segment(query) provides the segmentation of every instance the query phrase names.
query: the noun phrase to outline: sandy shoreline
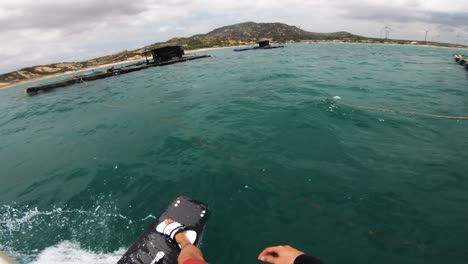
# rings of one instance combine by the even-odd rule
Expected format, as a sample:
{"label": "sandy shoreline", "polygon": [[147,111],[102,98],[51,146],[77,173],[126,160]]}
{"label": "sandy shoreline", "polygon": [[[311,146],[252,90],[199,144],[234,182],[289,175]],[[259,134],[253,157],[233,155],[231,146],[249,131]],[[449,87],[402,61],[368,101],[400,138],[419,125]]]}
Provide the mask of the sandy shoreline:
{"label": "sandy shoreline", "polygon": [[84,69],[76,71],[63,73],[54,74],[38,78],[23,81],[6,85],[7,86],[0,86],[0,90],[10,88],[15,86],[29,83],[53,78],[82,72],[94,70],[107,67],[123,64],[133,62],[137,62],[142,60],[128,60],[126,61],[125,61],[97,66]]}
{"label": "sandy shoreline", "polygon": [[[102,65],[88,68],[77,71],[64,73],[54,74],[47,76],[42,77],[10,84],[2,85],[0,82],[0,90],[9,88],[24,84],[53,78],[82,72],[88,71],[119,65],[134,62],[143,61],[145,60],[128,60],[125,61]],[[370,45],[385,45],[398,46],[419,47],[442,48],[453,49],[468,50],[468,48],[457,48],[437,46],[417,44],[412,45],[406,44],[380,43],[366,43],[344,42],[336,42],[322,41],[312,42],[310,43],[325,44],[347,44]],[[186,54],[188,54],[205,51],[225,49],[243,47],[253,45],[237,45],[239,46],[217,47],[205,48],[185,51]],[[291,44],[309,43],[306,41],[301,42],[297,42]]]}
{"label": "sandy shoreline", "polygon": [[[76,71],[71,72],[54,74],[38,78],[23,81],[15,83],[7,84],[3,86],[2,87],[2,83],[0,83],[0,90],[14,87],[20,85],[38,81],[45,80],[53,78],[67,75],[72,74],[88,71],[104,68],[123,64],[135,62],[144,61],[145,60],[128,60],[120,62],[119,62],[92,67]],[[246,45],[242,45],[240,46],[219,47],[205,48],[201,49],[189,50],[185,51],[186,54],[189,54],[198,52],[214,50],[230,48],[241,47]]]}

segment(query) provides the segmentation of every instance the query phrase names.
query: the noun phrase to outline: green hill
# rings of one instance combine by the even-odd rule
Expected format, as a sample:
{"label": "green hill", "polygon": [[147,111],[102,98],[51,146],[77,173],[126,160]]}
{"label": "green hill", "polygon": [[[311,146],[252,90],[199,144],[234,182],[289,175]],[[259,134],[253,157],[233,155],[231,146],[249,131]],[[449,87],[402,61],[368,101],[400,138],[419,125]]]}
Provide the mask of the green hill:
{"label": "green hill", "polygon": [[243,23],[222,27],[203,35],[196,35],[191,38],[204,40],[205,39],[223,39],[246,40],[257,40],[261,38],[270,38],[274,40],[314,40],[323,39],[321,40],[360,37],[346,32],[326,33],[316,33],[305,31],[295,26],[291,26],[283,23],[262,23],[246,22]]}
{"label": "green hill", "polygon": [[156,46],[166,44],[175,44],[184,46],[187,49],[203,48],[217,46],[229,46],[242,44],[246,44],[251,42],[255,42],[261,39],[269,39],[274,41],[283,42],[293,40],[293,41],[310,40],[331,40],[354,39],[359,39],[363,37],[346,32],[324,33],[316,33],[305,31],[295,26],[291,26],[283,23],[264,23],[246,22],[222,27],[205,34],[200,34],[187,38],[175,38],[163,43],[156,43],[147,47]]}

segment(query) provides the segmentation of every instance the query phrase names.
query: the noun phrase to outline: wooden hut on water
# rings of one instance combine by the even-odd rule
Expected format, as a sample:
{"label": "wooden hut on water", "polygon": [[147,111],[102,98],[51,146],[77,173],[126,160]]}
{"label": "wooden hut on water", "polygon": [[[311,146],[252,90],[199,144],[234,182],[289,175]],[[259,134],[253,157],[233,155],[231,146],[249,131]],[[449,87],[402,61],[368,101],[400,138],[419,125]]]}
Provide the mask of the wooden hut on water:
{"label": "wooden hut on water", "polygon": [[182,46],[164,46],[166,47],[162,47],[145,51],[145,56],[148,64],[148,56],[152,56],[154,62],[164,62],[172,60],[174,58],[181,58],[184,54],[184,50],[180,47]]}
{"label": "wooden hut on water", "polygon": [[258,42],[260,48],[271,46],[270,45],[268,40],[264,40],[266,41],[262,41]]}
{"label": "wooden hut on water", "polygon": [[271,46],[268,40],[263,40],[265,41],[260,41],[258,42],[258,46],[254,47],[251,47],[236,49],[233,50],[237,52],[242,51],[252,50],[265,49],[270,49],[281,48],[285,47],[283,45]]}

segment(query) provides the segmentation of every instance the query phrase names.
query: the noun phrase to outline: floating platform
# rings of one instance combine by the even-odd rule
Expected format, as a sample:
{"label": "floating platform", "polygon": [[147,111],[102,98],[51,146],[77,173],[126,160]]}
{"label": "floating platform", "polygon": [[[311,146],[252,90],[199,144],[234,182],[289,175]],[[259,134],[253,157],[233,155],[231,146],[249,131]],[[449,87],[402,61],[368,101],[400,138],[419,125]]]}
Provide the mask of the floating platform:
{"label": "floating platform", "polygon": [[455,61],[461,65],[465,65],[468,64],[468,58],[466,56],[459,54],[454,54],[453,56]]}
{"label": "floating platform", "polygon": [[268,40],[266,40],[258,42],[258,46],[254,47],[243,48],[239,49],[234,49],[235,52],[246,51],[250,50],[265,49],[269,49],[284,48],[284,46],[280,45],[271,46]]}
{"label": "floating platform", "polygon": [[468,57],[465,56],[460,54],[453,54],[453,57],[456,62],[465,67],[466,70],[468,70]]}
{"label": "floating platform", "polygon": [[194,56],[178,58],[173,59],[168,61],[158,62],[139,63],[114,69],[113,67],[106,70],[106,72],[98,72],[94,73],[75,76],[66,80],[50,84],[41,85],[27,88],[24,91],[25,94],[30,95],[35,95],[41,92],[46,92],[58,88],[69,86],[71,85],[88,81],[92,81],[111,77],[145,69],[152,67],[165,66],[169,65],[198,59],[212,57],[209,55],[202,55],[200,56]]}
{"label": "floating platform", "polygon": [[252,50],[271,49],[280,48],[284,48],[284,46],[280,45],[276,46],[272,46],[262,47],[253,47],[237,49],[234,49],[235,52],[245,51]]}

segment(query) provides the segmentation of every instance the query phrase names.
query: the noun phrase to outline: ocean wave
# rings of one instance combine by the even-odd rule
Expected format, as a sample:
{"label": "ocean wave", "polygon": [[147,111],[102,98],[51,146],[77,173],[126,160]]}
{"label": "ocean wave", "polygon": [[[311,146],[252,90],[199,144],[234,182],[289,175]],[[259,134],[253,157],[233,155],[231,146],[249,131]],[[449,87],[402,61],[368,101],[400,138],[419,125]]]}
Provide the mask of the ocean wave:
{"label": "ocean wave", "polygon": [[87,250],[81,248],[79,244],[75,242],[64,241],[56,245],[49,247],[39,253],[35,260],[31,263],[36,264],[45,264],[66,263],[70,264],[77,263],[82,263],[105,264],[116,263],[124,253],[125,253],[126,249],[122,248],[116,251],[108,253],[96,252],[91,251]]}
{"label": "ocean wave", "polygon": [[[124,230],[131,229],[138,233],[141,227],[150,222],[156,218],[150,214],[140,219],[133,219],[122,214],[117,206],[113,202],[100,198],[90,209],[76,209],[65,206],[44,210],[35,207],[11,205],[0,206],[0,250],[22,263],[45,263],[116,263],[115,255],[121,256],[124,252],[120,250],[108,254],[103,252],[110,252],[123,245],[115,242],[112,237],[116,230]],[[86,250],[82,249],[83,245]]]}
{"label": "ocean wave", "polygon": [[39,252],[34,252],[30,254],[19,253],[14,251],[6,250],[5,254],[20,263],[43,264],[60,264],[64,263],[71,264],[78,263],[107,264],[116,263],[125,252],[126,248],[119,248],[118,250],[111,252],[96,252],[82,248],[78,242],[68,241],[67,240],[46,248]]}

